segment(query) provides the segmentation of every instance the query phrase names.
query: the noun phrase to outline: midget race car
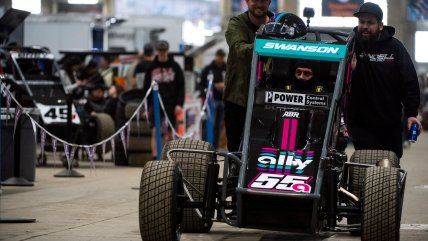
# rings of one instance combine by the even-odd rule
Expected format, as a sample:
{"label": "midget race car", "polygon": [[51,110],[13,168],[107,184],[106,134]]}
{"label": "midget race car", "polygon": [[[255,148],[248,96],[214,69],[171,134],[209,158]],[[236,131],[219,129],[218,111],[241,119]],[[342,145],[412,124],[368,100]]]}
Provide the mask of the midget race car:
{"label": "midget race car", "polygon": [[[0,20],[0,29],[4,35],[2,35],[2,45],[0,45],[1,64],[1,68],[5,84],[17,98],[17,100],[23,107],[34,108],[40,115],[40,123],[51,133],[59,138],[69,141],[75,139],[72,135],[80,124],[80,120],[75,107],[68,98],[63,85],[59,76],[59,68],[55,58],[48,48],[37,46],[31,46],[25,47],[14,44],[7,44],[11,33],[21,24],[30,13],[25,11],[14,9],[9,9]],[[39,159],[40,164],[47,161]],[[48,141],[47,146],[51,146]]]}
{"label": "midget race car", "polygon": [[[72,99],[72,95],[66,89],[61,79],[60,70],[54,55],[48,48],[40,46],[19,46],[16,44],[7,44],[9,36],[25,19],[30,13],[25,11],[14,9],[9,9],[0,20],[0,31],[3,35],[0,36],[1,43],[0,48],[0,73],[4,77],[2,80],[5,84],[16,97],[19,96],[17,100],[23,107],[35,109],[40,116],[39,122],[48,132],[56,137],[71,143],[84,142],[88,144],[85,140],[80,140],[82,135],[81,132],[86,130],[82,130],[82,121],[78,112],[81,107],[80,102]],[[96,130],[96,141],[100,140],[113,134],[114,130],[114,123],[111,117],[103,113],[99,113],[90,119],[94,124],[90,127]],[[39,155],[36,162],[40,165],[46,164],[46,156]],[[46,141],[45,145],[47,151],[52,150],[51,141]],[[60,144],[59,149],[63,147]]]}
{"label": "midget race car", "polygon": [[[393,152],[382,150],[359,150],[354,152],[349,160],[344,148],[341,128],[343,116],[342,107],[348,73],[348,56],[352,50],[353,34],[308,27],[304,35],[292,38],[264,34],[263,28],[258,30],[254,45],[250,85],[243,139],[242,150],[237,153],[217,151],[210,144],[200,140],[184,139],[174,140],[164,145],[161,161],[149,161],[142,172],[139,197],[139,224],[143,241],[166,240],[180,240],[181,232],[209,232],[214,221],[223,222],[236,227],[314,234],[320,232],[349,232],[353,235],[361,235],[362,240],[399,240],[400,222],[406,176],[406,172],[398,167],[398,160]],[[321,88],[311,91],[300,91],[269,84],[276,81],[287,87],[292,80],[292,67],[300,59],[319,61]]]}

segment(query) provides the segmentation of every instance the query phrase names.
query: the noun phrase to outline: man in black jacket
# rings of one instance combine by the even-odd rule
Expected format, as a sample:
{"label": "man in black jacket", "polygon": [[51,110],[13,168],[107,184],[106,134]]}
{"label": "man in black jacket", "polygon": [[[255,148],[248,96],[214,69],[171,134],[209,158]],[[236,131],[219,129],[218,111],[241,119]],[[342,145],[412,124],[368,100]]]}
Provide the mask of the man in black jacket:
{"label": "man in black jacket", "polygon": [[417,75],[410,56],[400,41],[393,37],[395,30],[392,26],[384,26],[382,21],[383,13],[380,7],[373,3],[367,2],[362,5],[354,15],[360,20],[356,28],[355,47],[351,64],[352,68],[352,82],[350,88],[349,105],[347,118],[349,131],[356,150],[363,149],[377,149],[394,151],[400,159],[403,153],[402,144],[402,128],[401,118],[403,114],[407,120],[408,130],[413,123],[417,123],[421,131],[421,124],[416,117],[420,99],[420,94]]}
{"label": "man in black jacket", "polygon": [[220,133],[223,124],[224,108],[222,97],[224,86],[224,79],[226,68],[225,58],[226,54],[223,49],[218,49],[215,54],[214,60],[202,70],[201,77],[201,86],[208,94],[209,77],[212,76],[212,95],[215,109],[214,120],[214,137],[213,144],[214,148],[218,148]]}
{"label": "man in black jacket", "polygon": [[272,0],[246,0],[248,11],[235,16],[230,19],[225,34],[226,41],[229,47],[224,91],[223,98],[225,107],[224,116],[226,131],[228,151],[233,152],[239,151],[244,128],[245,118],[249,87],[253,46],[256,32],[261,25],[267,23],[274,14],[268,10]]}
{"label": "man in black jacket", "polygon": [[[164,40],[159,40],[156,45],[157,55],[152,63],[147,67],[144,82],[143,92],[146,93],[151,85],[152,81],[156,81],[159,88],[159,92],[167,114],[168,118],[175,129],[176,115],[182,112],[185,96],[185,84],[183,71],[179,65],[169,53],[169,43]],[[151,115],[150,115],[152,126],[152,135],[151,144],[153,157],[155,158],[157,154],[155,129],[153,123],[153,112],[151,106],[150,108]],[[149,101],[151,101],[152,97],[149,97]],[[161,111],[162,119],[163,117],[163,112]]]}

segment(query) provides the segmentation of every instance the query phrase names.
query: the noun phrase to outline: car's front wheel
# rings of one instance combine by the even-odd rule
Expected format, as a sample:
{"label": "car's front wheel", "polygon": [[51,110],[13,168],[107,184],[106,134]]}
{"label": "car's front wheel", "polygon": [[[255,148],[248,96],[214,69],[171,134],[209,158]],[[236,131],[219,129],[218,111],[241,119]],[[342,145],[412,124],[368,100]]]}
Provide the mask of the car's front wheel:
{"label": "car's front wheel", "polygon": [[144,167],[141,178],[139,197],[139,222],[141,238],[145,241],[176,241],[180,240],[183,211],[180,205],[180,198],[184,196],[184,187],[181,173],[177,164],[171,161],[162,160],[158,161],[149,161]]}
{"label": "car's front wheel", "polygon": [[387,168],[383,167],[369,167],[366,171],[366,177],[364,183],[364,189],[362,195],[362,229],[361,240],[368,240],[391,241],[398,241],[400,237],[400,223],[402,207],[402,190],[405,186],[400,183],[400,174],[399,169],[391,167]]}

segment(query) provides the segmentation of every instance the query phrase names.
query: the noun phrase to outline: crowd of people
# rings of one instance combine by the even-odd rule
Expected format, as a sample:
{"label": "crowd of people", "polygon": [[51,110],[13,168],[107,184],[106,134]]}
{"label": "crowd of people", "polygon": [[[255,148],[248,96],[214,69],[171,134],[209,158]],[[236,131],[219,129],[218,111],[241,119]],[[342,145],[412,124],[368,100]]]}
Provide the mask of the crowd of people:
{"label": "crowd of people", "polygon": [[[402,157],[402,115],[406,120],[405,129],[416,123],[421,131],[422,125],[417,118],[420,96],[417,75],[409,55],[402,43],[393,37],[395,31],[393,27],[384,25],[382,21],[383,13],[378,5],[369,2],[363,4],[354,15],[358,20],[358,25],[353,29],[356,34],[353,53],[350,61],[352,68],[352,88],[349,88],[349,100],[344,111],[350,135],[356,149],[384,149],[393,151],[398,157]],[[246,0],[248,11],[231,18],[226,29],[225,38],[229,48],[227,53],[222,49],[218,49],[212,62],[202,69],[200,77],[200,88],[203,92],[202,100],[207,92],[208,82],[212,80],[212,95],[215,108],[213,145],[218,149],[221,127],[225,125],[228,151],[240,151],[245,118],[255,34],[260,26],[269,22],[274,14],[268,10],[272,0]],[[144,44],[142,56],[128,69],[128,79],[125,89],[116,83],[110,64],[114,60],[109,56],[101,56],[98,64],[91,62],[83,67],[83,61],[74,55],[63,61],[63,80],[68,92],[74,96],[82,96],[87,89],[89,104],[84,109],[87,114],[94,112],[106,112],[114,116],[114,101],[120,92],[126,89],[139,89],[148,90],[153,80],[157,82],[162,100],[169,119],[174,126],[177,114],[182,112],[185,99],[185,83],[183,70],[169,52],[169,43],[163,39],[154,43]],[[321,92],[323,88],[318,83],[320,68],[319,61],[296,61],[292,69],[293,82],[289,89]],[[152,155],[156,156],[156,144],[153,133],[152,144]],[[375,57],[382,54],[392,58],[382,61]],[[153,119],[153,112],[150,108],[150,119]]]}

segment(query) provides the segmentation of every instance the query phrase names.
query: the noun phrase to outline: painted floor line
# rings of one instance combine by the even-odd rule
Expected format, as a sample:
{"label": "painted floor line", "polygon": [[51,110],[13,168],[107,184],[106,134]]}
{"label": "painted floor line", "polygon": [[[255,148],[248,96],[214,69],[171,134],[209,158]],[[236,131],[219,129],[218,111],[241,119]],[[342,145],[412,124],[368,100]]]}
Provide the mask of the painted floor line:
{"label": "painted floor line", "polygon": [[421,185],[419,186],[415,186],[416,189],[428,189],[428,185]]}
{"label": "painted floor line", "polygon": [[399,229],[404,230],[427,230],[428,232],[428,224],[401,224],[401,228]]}

